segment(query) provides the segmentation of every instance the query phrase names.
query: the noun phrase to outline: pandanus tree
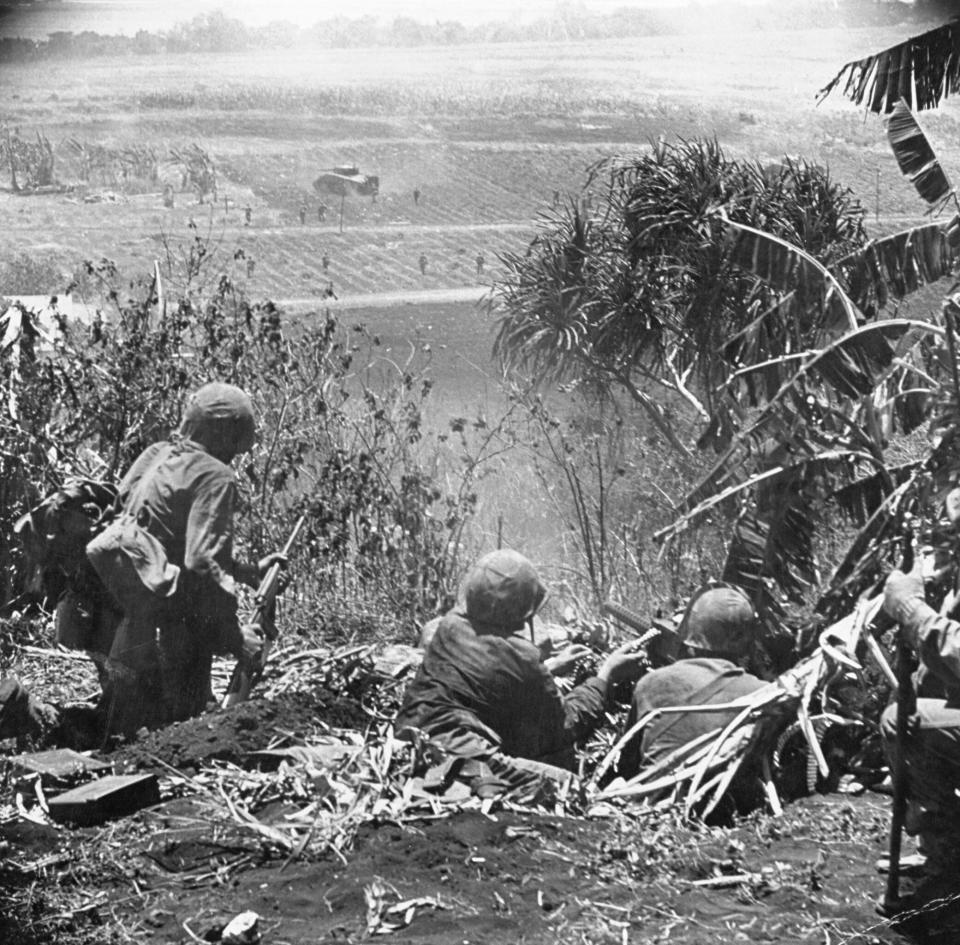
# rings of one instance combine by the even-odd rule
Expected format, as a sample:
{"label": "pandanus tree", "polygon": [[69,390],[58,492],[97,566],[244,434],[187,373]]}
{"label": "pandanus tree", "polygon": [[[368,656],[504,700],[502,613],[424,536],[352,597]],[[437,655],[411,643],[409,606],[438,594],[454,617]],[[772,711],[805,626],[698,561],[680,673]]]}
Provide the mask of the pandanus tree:
{"label": "pandanus tree", "polygon": [[[927,417],[927,397],[940,387],[944,330],[933,321],[892,317],[900,298],[952,272],[954,226],[935,223],[868,241],[859,204],[818,166],[792,160],[775,167],[729,160],[715,142],[664,144],[639,157],[594,167],[591,183],[606,182],[609,195],[603,215],[587,219],[576,203],[545,220],[526,256],[506,256],[509,276],[495,288],[494,301],[502,315],[495,347],[506,367],[544,379],[587,377],[603,389],[626,391],[678,452],[712,449],[716,458],[679,505],[675,521],[657,537],[668,540],[723,508],[737,513],[722,577],[747,588],[775,638],[790,604],[808,603],[820,580],[814,548],[824,509],[840,507],[874,526],[862,540],[877,547],[876,513],[913,472],[888,468],[887,448],[893,434],[915,430]],[[905,105],[898,124],[890,124],[891,145],[912,169],[927,142]],[[831,580],[821,610],[848,606],[865,574],[851,558]],[[696,417],[696,436],[684,442],[658,388]],[[924,159],[917,190],[941,203],[945,196]]]}

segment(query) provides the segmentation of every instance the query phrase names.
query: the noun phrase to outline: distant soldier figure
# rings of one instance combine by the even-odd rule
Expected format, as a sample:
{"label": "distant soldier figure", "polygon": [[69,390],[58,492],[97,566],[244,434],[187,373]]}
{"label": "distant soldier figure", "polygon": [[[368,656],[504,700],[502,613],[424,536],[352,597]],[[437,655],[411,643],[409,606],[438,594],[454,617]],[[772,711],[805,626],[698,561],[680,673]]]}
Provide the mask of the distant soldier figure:
{"label": "distant soldier figure", "polygon": [[326,273],[328,270],[330,262],[330,259],[326,252],[324,253],[321,260],[322,264],[323,271]]}
{"label": "distant soldier figure", "polygon": [[318,212],[318,222],[322,223],[326,221],[325,220],[327,210],[327,206],[322,203],[318,207],[317,214]]}
{"label": "distant soldier figure", "polygon": [[244,210],[245,226],[250,226],[252,219],[252,209],[248,204]]}
{"label": "distant soldier figure", "polygon": [[306,213],[307,213],[305,205],[301,205],[299,209],[299,217],[301,225],[304,225],[306,220]]}
{"label": "distant soldier figure", "polygon": [[419,204],[419,201],[421,196],[421,192],[418,187],[413,190],[413,197],[415,206]]}
{"label": "distant soldier figure", "polygon": [[477,278],[481,277],[484,269],[485,259],[482,252],[478,252],[475,260],[476,264]]}
{"label": "distant soldier figure", "polygon": [[246,264],[246,271],[248,277],[252,277],[254,272],[255,266],[255,260],[251,259],[247,259]]}
{"label": "distant soldier figure", "polygon": [[175,200],[173,187],[169,183],[165,185],[163,192],[163,204],[166,208],[171,209],[174,207]]}
{"label": "distant soldier figure", "polygon": [[425,253],[421,253],[418,261],[421,274],[425,275],[426,270],[428,262],[428,259]]}
{"label": "distant soldier figure", "polygon": [[335,300],[338,298],[334,291],[333,282],[328,282],[323,294],[324,298],[331,298]]}
{"label": "distant soldier figure", "polygon": [[560,191],[556,189],[553,192],[552,206],[556,207],[560,204]]}

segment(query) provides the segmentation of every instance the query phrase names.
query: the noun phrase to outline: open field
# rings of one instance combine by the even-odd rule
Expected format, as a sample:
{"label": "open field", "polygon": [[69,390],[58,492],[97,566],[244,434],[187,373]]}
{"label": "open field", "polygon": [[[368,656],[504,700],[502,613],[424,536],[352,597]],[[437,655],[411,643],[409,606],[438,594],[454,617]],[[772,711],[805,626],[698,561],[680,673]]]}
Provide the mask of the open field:
{"label": "open field", "polygon": [[[54,142],[60,182],[79,185],[64,193],[23,196],[0,190],[0,253],[30,252],[51,260],[68,274],[82,258],[108,256],[126,273],[145,272],[156,258],[176,289],[178,251],[192,221],[229,256],[239,246],[256,264],[244,285],[254,297],[319,298],[331,281],[337,294],[413,291],[484,285],[501,274],[496,254],[521,249],[558,192],[563,200],[580,192],[587,167],[601,158],[633,150],[660,136],[715,135],[731,152],[765,158],[789,152],[821,161],[854,190],[883,230],[919,218],[919,201],[899,174],[875,116],[865,117],[836,96],[816,108],[813,94],[845,60],[895,39],[894,32],[873,29],[734,36],[669,38],[407,51],[391,49],[134,58],[27,67],[0,65],[0,80],[9,92],[1,115],[28,135],[40,129]],[[215,157],[220,181],[218,203],[199,205],[193,193],[177,193],[173,209],[163,207],[160,190],[175,174],[161,162],[159,182],[111,179],[100,174],[81,186],[76,155],[65,145],[69,137],[114,148],[148,144],[160,154],[196,141]],[[381,178],[381,197],[349,199],[345,206],[343,234],[339,232],[337,200],[329,197],[323,223],[311,184],[320,168],[351,161]],[[953,105],[924,121],[948,166],[960,163]],[[252,223],[245,227],[243,209],[250,206]],[[478,252],[485,258],[482,274],[475,267]]]}

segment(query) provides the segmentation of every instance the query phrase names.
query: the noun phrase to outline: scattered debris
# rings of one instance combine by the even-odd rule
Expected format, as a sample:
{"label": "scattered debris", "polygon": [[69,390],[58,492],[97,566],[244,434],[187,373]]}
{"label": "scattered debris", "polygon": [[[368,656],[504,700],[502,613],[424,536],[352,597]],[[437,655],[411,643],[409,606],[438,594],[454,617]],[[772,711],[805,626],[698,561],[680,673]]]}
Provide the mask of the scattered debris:
{"label": "scattered debris", "polygon": [[112,767],[108,762],[96,759],[71,749],[54,749],[39,752],[16,755],[11,760],[12,766],[24,772],[39,774],[46,785],[53,783],[70,783],[80,779],[109,771]]}
{"label": "scattered debris", "polygon": [[245,911],[235,916],[223,929],[220,939],[221,945],[258,945],[262,939],[260,928],[260,916],[254,911]]}
{"label": "scattered debris", "polygon": [[421,897],[403,900],[392,904],[388,902],[389,895],[399,899],[399,894],[395,888],[378,877],[369,885],[365,887],[364,892],[367,908],[367,935],[386,934],[406,928],[413,922],[418,909],[444,909],[448,908],[436,897]]}

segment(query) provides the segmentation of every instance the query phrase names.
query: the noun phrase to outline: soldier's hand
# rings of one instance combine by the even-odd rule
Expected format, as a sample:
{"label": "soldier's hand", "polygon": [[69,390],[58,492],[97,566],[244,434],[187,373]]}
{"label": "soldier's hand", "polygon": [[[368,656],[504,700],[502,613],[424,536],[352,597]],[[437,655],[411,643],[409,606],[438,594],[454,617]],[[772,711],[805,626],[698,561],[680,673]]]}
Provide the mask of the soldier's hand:
{"label": "soldier's hand", "polygon": [[589,648],[581,644],[573,644],[544,660],[544,664],[552,675],[562,675],[572,669],[578,661],[593,653]]}
{"label": "soldier's hand", "polygon": [[258,572],[261,578],[265,575],[270,568],[275,564],[279,565],[281,571],[285,570],[288,565],[288,556],[281,551],[277,551],[269,554],[260,559],[257,564]]}
{"label": "soldier's hand", "polygon": [[887,578],[884,588],[884,610],[892,617],[901,622],[914,601],[924,601],[924,586],[922,561],[918,558],[913,569],[908,573],[895,569]]}
{"label": "soldier's hand", "polygon": [[597,674],[599,678],[607,681],[612,686],[625,680],[638,678],[643,668],[645,657],[644,651],[636,649],[636,641],[629,641],[613,651],[606,657]]}
{"label": "soldier's hand", "polygon": [[[252,588],[257,588],[261,580],[274,563],[279,564],[282,573],[288,566],[288,557],[282,552],[278,551],[267,555],[260,559],[255,563],[247,563],[239,565],[235,573],[238,581]],[[284,583],[281,578],[280,585]]]}
{"label": "soldier's hand", "polygon": [[259,626],[255,624],[248,624],[241,627],[241,651],[238,655],[238,658],[250,665],[255,665],[259,660],[263,651],[264,639]]}
{"label": "soldier's hand", "polygon": [[260,573],[261,578],[276,564],[280,566],[280,574],[277,584],[277,589],[282,591],[287,585],[288,578],[286,573],[289,560],[285,554],[281,551],[274,551],[269,554],[262,557],[257,563],[257,569]]}

